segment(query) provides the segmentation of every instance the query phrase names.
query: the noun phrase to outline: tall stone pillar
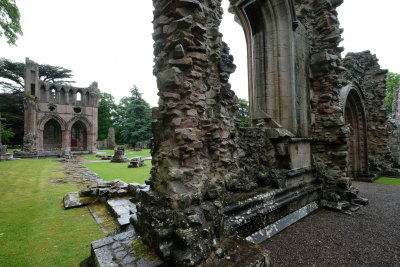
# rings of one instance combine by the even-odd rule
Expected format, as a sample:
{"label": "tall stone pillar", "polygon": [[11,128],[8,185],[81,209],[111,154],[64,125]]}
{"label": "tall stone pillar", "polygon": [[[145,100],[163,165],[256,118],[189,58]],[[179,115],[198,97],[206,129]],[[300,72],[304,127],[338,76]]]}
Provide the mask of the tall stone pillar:
{"label": "tall stone pillar", "polygon": [[[32,137],[29,139],[36,138],[38,137],[34,134],[37,132],[37,103],[39,95],[39,69],[38,64],[26,58],[25,75],[25,84],[24,107],[24,135]],[[37,150],[37,142],[33,142],[34,146],[30,145],[31,149]]]}
{"label": "tall stone pillar", "polygon": [[143,192],[142,200],[143,204],[139,209],[137,227],[147,242],[153,245],[164,258],[178,265],[193,265],[207,257],[213,245],[220,236],[221,217],[212,201],[218,197],[230,169],[236,168],[233,152],[235,131],[234,110],[236,98],[228,82],[229,74],[235,70],[228,48],[222,41],[222,36],[218,29],[222,16],[221,0],[196,1],[168,0],[154,0],[154,18],[155,62],[154,73],[157,77],[159,107],[153,111],[153,116],[156,121],[153,126],[154,140],[152,151],[151,191]]}

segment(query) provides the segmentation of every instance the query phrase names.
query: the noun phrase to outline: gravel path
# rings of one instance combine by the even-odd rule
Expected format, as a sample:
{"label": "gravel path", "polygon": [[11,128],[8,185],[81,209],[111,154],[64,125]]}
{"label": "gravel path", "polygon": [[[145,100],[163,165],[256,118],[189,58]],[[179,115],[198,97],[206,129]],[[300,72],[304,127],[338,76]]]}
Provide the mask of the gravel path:
{"label": "gravel path", "polygon": [[273,267],[284,266],[378,266],[382,267],[391,266],[400,266],[400,187],[368,183],[355,182],[354,186],[360,190],[361,196],[369,199],[370,203],[351,216],[322,209],[309,216],[262,244],[271,252]]}

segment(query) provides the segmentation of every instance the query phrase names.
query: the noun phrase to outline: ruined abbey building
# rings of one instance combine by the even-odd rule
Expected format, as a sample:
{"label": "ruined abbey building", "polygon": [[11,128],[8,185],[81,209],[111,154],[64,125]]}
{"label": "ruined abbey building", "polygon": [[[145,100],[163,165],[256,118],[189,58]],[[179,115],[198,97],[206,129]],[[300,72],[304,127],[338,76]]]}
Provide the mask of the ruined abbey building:
{"label": "ruined abbey building", "polygon": [[224,239],[236,236],[257,244],[321,206],[349,212],[368,202],[358,196],[358,190],[351,186],[354,179],[366,179],[391,168],[386,129],[387,121],[382,105],[385,94],[385,71],[380,69],[376,58],[368,52],[350,54],[345,60],[341,58],[341,30],[336,9],[344,0],[231,0],[231,9],[242,26],[246,36],[249,74],[249,92],[251,127],[242,129],[234,117],[237,99],[228,81],[235,67],[227,45],[223,42],[219,27],[222,17],[221,0],[154,0],[154,69],[159,91],[159,106],[154,112],[152,163],[150,190],[141,190],[137,216],[131,220],[146,243],[151,245],[167,263],[179,266],[191,266],[200,264],[219,248]]}
{"label": "ruined abbey building", "polygon": [[98,111],[98,104],[100,92],[95,81],[89,88],[78,88],[63,84],[45,83],[39,80],[39,69],[38,64],[26,58],[25,81],[24,104],[24,143],[22,151],[18,151],[13,155],[17,157],[58,156],[71,153],[93,153],[96,149]]}

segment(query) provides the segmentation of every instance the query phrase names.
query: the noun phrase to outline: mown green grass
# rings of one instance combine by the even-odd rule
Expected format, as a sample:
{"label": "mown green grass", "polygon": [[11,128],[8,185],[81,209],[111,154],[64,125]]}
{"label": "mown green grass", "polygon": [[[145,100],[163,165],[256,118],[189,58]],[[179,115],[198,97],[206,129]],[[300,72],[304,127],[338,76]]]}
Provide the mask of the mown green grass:
{"label": "mown green grass", "polygon": [[[146,157],[151,157],[149,149],[143,149],[145,150],[138,151],[126,150],[125,152],[125,156],[130,159],[131,158],[135,156]],[[95,156],[97,155],[93,154],[88,154],[83,156],[86,157],[84,158],[91,160],[99,160],[101,159]],[[103,152],[105,153],[100,155],[114,155],[114,151],[112,150],[98,150],[98,152]]]}
{"label": "mown green grass", "polygon": [[86,208],[64,210],[61,202],[64,194],[78,190],[75,185],[65,184],[54,186],[49,179],[62,178],[63,174],[59,171],[54,171],[59,168],[51,159],[30,160],[26,159],[4,162],[0,162],[0,266],[75,266],[90,255],[90,242],[105,237]]}
{"label": "mown green grass", "polygon": [[86,167],[90,169],[93,172],[97,174],[104,180],[108,181],[118,179],[122,180],[128,183],[132,183],[134,182],[144,184],[144,181],[150,177],[151,161],[146,159],[146,166],[141,167],[137,168],[128,168],[128,163],[110,163],[109,161],[99,162],[93,162],[81,163]]}
{"label": "mown green grass", "polygon": [[398,186],[400,186],[400,178],[392,178],[386,177],[382,177],[374,181],[375,183],[382,184]]}

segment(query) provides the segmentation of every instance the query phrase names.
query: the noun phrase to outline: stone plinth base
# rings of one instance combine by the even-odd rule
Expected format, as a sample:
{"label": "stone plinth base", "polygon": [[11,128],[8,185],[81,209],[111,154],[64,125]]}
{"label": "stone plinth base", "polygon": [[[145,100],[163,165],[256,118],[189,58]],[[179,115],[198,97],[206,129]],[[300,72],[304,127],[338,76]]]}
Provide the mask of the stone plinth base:
{"label": "stone plinth base", "polygon": [[14,158],[36,158],[38,157],[38,153],[36,152],[17,151],[14,151],[13,154]]}
{"label": "stone plinth base", "polygon": [[13,157],[13,155],[9,153],[5,153],[7,154],[0,154],[0,161],[7,161],[12,159]]}

